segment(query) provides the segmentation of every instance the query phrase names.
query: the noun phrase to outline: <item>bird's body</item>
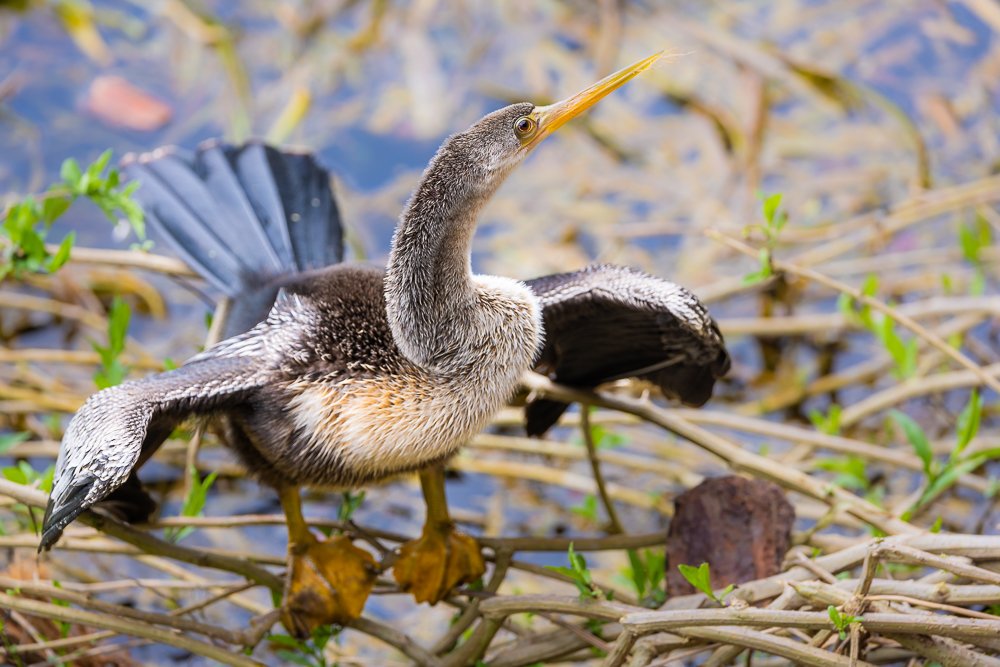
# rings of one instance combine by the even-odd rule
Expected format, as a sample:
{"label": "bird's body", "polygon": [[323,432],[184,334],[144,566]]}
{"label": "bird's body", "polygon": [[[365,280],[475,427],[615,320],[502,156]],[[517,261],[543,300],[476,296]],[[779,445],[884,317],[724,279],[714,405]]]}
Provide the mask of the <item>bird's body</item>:
{"label": "bird's body", "polygon": [[[619,377],[644,376],[687,403],[702,404],[730,363],[720,333],[693,294],[663,280],[621,267],[603,266],[526,282],[471,273],[470,247],[478,213],[506,177],[547,134],[653,63],[657,55],[611,76],[579,94],[549,108],[517,103],[492,113],[441,145],[400,217],[386,271],[341,263],[341,229],[326,174],[311,158],[253,144],[237,148],[209,144],[192,157],[162,150],[130,162],[129,173],[143,182],[139,194],[155,226],[202,275],[234,301],[225,339],[177,369],[110,388],[93,395],[73,418],[63,439],[39,548],[50,547],[73,518],[104,498],[142,509],[129,517],[141,520],[152,506],[134,473],[186,416],[215,417],[226,440],[256,477],[277,489],[290,524],[290,564],[283,621],[300,636],[321,623],[342,622],[358,615],[374,580],[372,557],[343,537],[319,543],[302,520],[297,488],[302,485],[355,486],[404,472],[424,469],[453,455],[515,392],[523,373],[535,366],[558,381],[585,387]],[[457,583],[482,575],[483,563],[472,540],[452,533],[440,490],[424,484],[429,507],[425,544],[404,552],[396,566],[397,581],[420,599],[438,600]],[[423,548],[459,562],[424,594]],[[543,433],[567,406],[542,400],[528,410],[528,432]]]}
{"label": "bird's body", "polygon": [[220,344],[189,362],[196,365],[219,359],[239,359],[254,375],[268,378],[238,408],[225,411],[227,437],[253,472],[271,484],[355,486],[398,473],[420,469],[450,456],[479,429],[514,392],[521,373],[531,365],[540,336],[539,314],[531,301],[524,301],[531,308],[512,308],[487,279],[476,289],[481,311],[488,309],[496,327],[520,332],[518,338],[501,347],[485,327],[468,324],[470,346],[434,367],[415,364],[396,346],[386,314],[383,272],[374,268],[340,265],[298,278],[288,284],[266,320],[244,336]]}

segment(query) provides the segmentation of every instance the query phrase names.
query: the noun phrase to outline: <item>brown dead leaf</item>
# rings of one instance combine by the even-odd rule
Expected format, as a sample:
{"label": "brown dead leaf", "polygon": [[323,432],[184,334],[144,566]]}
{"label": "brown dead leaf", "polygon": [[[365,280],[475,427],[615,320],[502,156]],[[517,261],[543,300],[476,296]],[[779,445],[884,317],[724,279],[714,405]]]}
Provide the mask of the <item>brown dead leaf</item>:
{"label": "brown dead leaf", "polygon": [[168,123],[172,116],[172,110],[167,104],[133,85],[123,78],[116,76],[100,76],[93,81],[88,92],[86,103],[88,111],[104,122],[113,125],[141,131],[150,131],[158,129]]}

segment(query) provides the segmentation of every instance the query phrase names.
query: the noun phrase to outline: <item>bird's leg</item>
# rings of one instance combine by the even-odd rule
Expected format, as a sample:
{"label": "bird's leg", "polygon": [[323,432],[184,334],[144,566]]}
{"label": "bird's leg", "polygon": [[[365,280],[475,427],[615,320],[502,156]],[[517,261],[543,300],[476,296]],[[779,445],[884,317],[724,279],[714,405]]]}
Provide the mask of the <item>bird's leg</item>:
{"label": "bird's leg", "polygon": [[427,518],[420,538],[405,543],[401,548],[399,557],[394,566],[394,576],[401,588],[411,592],[417,602],[437,603],[459,584],[475,582],[485,571],[485,565],[478,545],[473,538],[456,530],[448,512],[445,491],[445,480],[443,467],[438,466],[420,473],[421,485],[427,508]]}
{"label": "bird's leg", "polygon": [[292,486],[279,489],[280,501],[287,520],[289,536],[288,568],[281,614],[281,621],[291,633],[301,638],[309,637],[316,627],[334,623],[342,625],[359,617],[373,586],[377,570],[374,559],[370,553],[355,546],[347,535],[338,535],[321,542],[311,533],[302,514],[299,488]]}

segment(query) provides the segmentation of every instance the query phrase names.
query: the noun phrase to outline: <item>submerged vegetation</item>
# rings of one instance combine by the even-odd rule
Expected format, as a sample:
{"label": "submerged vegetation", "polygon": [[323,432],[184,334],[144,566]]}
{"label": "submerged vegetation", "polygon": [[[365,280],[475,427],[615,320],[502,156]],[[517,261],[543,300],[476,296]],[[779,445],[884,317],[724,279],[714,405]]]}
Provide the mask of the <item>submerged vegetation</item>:
{"label": "submerged vegetation", "polygon": [[[191,2],[39,1],[1,5],[0,147],[0,474],[0,649],[11,664],[164,664],[183,654],[207,664],[623,664],[1000,665],[1000,510],[1000,325],[1000,142],[1000,23],[986,2],[732,3],[528,2],[474,4],[367,2]],[[334,170],[355,257],[381,259],[405,197],[439,140],[506,100],[546,101],[615,66],[664,47],[677,55],[569,130],[517,172],[485,213],[474,262],[481,271],[528,277],[599,261],[632,264],[690,287],[710,305],[733,352],[734,368],[704,410],[681,408],[633,383],[619,382],[591,395],[530,377],[526,391],[581,403],[545,441],[524,438],[522,412],[514,405],[449,464],[451,514],[485,546],[488,574],[433,608],[415,604],[383,573],[364,617],[350,628],[329,628],[302,642],[283,633],[272,609],[281,592],[286,537],[276,499],[256,485],[212,435],[193,424],[177,431],[141,474],[163,505],[156,523],[136,528],[92,512],[51,553],[36,560],[37,530],[67,417],[97,388],[173,366],[210,342],[214,295],[179,261],[145,237],[141,216],[110,157],[171,142],[190,147],[205,138],[263,136],[313,149]],[[729,472],[777,483],[787,494],[797,516],[781,574],[738,582],[715,563],[673,561],[665,547],[675,499],[704,480]],[[314,529],[345,532],[382,555],[416,534],[423,518],[415,479],[359,490],[314,490],[304,500]],[[695,593],[666,589],[677,574]]]}

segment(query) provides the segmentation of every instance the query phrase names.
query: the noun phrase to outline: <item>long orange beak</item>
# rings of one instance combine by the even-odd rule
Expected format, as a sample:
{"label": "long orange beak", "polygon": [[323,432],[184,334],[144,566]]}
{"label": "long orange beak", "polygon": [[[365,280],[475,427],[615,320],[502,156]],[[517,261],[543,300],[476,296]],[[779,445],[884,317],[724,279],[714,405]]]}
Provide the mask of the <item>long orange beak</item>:
{"label": "long orange beak", "polygon": [[536,132],[527,144],[527,148],[532,148],[571,119],[579,115],[603,98],[651,66],[665,53],[661,51],[626,67],[608,76],[584,90],[564,100],[548,106],[538,107],[532,113],[538,124]]}

